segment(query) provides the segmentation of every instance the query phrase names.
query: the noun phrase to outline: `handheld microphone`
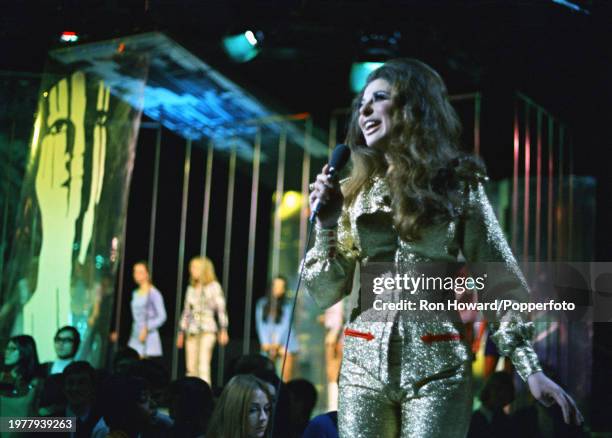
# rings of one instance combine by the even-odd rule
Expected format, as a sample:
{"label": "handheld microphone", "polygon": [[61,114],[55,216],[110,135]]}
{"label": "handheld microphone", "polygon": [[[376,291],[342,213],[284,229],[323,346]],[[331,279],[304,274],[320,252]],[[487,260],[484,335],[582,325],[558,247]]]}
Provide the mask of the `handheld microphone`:
{"label": "handheld microphone", "polygon": [[[338,144],[335,148],[332,154],[329,164],[329,175],[334,176],[340,172],[344,167],[348,161],[350,156],[350,149],[347,145],[343,144]],[[313,207],[309,220],[312,224],[320,210],[321,205],[320,199],[317,199]]]}

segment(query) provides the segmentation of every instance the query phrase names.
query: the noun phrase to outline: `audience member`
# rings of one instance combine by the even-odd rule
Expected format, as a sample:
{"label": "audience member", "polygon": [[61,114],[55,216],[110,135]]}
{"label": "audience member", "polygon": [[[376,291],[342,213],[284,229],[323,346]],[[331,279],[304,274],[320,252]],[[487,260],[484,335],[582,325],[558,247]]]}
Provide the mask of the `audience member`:
{"label": "audience member", "polygon": [[309,422],[312,412],[317,400],[317,391],[312,383],[304,379],[294,379],[286,384],[286,389],[289,395],[290,403],[289,415],[291,427],[291,437],[300,438]]}
{"label": "audience member", "polygon": [[245,374],[250,374],[257,370],[268,370],[274,373],[276,372],[273,361],[269,358],[258,353],[252,353],[254,354],[243,355],[238,357],[231,362],[227,373],[226,374],[226,384],[234,375]]}
{"label": "audience member", "polygon": [[169,407],[170,417],[174,420],[174,424],[172,428],[172,435],[175,437],[194,438],[203,438],[211,416],[213,411],[213,395],[209,385],[204,380],[194,377],[185,377],[171,383],[168,390]]}
{"label": "audience member", "polygon": [[[275,437],[287,438],[291,433],[290,414],[290,398],[284,384],[276,374],[273,362],[268,358],[259,354],[251,354],[238,357],[231,365],[227,374],[228,379],[240,374],[251,374],[267,383],[273,400],[273,406],[276,405],[275,411],[270,422],[274,425],[270,427]],[[277,395],[277,393],[280,387],[280,391]]]}
{"label": "audience member", "polygon": [[68,365],[64,370],[62,374],[62,389],[65,396],[66,403],[62,406],[58,406],[48,412],[49,416],[60,417],[76,417],[76,432],[72,433],[58,434],[58,438],[64,436],[72,438],[86,438],[90,437],[94,427],[100,419],[101,415],[99,407],[96,403],[96,393],[97,389],[96,380],[96,371],[88,362],[82,361],[75,361]]}
{"label": "audience member", "polygon": [[137,362],[141,359],[137,351],[130,347],[123,347],[116,352],[113,358],[112,365],[112,374],[117,375],[125,375],[132,364]]}
{"label": "audience member", "polygon": [[123,375],[110,376],[102,385],[100,405],[102,416],[101,420],[96,424],[92,433],[92,438],[104,438],[111,434],[117,436],[121,435],[130,438],[141,438],[147,436],[147,432],[154,427],[154,411],[151,405],[150,393],[145,379]]}
{"label": "audience member", "polygon": [[54,347],[57,358],[53,361],[46,362],[42,364],[40,373],[45,379],[39,405],[43,408],[38,412],[42,415],[48,415],[52,411],[57,410],[58,406],[65,406],[66,402],[62,388],[62,373],[65,367],[74,361],[78,352],[80,343],[80,335],[76,328],[71,326],[63,326],[56,331],[54,338]]}
{"label": "audience member", "polygon": [[[158,407],[166,404],[164,399],[166,395],[168,386],[170,382],[170,376],[165,366],[156,360],[152,359],[141,359],[130,364],[125,373],[130,376],[142,378],[147,382],[151,395],[153,409]],[[167,417],[169,422],[171,420]]]}
{"label": "audience member", "polygon": [[269,436],[271,410],[272,406],[272,397],[267,384],[261,380],[251,375],[237,375],[230,380],[223,391],[212,416],[206,438],[259,438]]}
{"label": "audience member", "polygon": [[55,332],[54,341],[54,347],[57,358],[53,361],[43,363],[41,366],[42,373],[45,377],[54,374],[61,374],[66,366],[75,360],[80,344],[80,335],[76,328],[71,326],[63,326]]}
{"label": "audience member", "polygon": [[310,421],[301,438],[338,438],[338,428],[337,411],[333,411],[315,417]]}
{"label": "audience member", "polygon": [[[39,371],[39,364],[35,341],[31,336],[24,335],[10,337],[5,349],[3,370],[0,374],[0,411],[3,417],[20,417],[33,416],[37,414],[39,397],[42,386],[42,380],[36,375]],[[4,436],[14,436],[7,432]],[[22,434],[15,434],[16,437]]]}

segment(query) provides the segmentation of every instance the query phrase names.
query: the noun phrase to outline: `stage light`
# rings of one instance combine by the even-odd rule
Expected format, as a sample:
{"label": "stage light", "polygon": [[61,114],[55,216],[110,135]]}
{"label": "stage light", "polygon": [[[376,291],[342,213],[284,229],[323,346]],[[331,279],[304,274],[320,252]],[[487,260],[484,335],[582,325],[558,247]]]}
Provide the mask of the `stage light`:
{"label": "stage light", "polygon": [[281,219],[281,220],[285,220],[299,213],[301,210],[304,198],[301,192],[294,191],[288,191],[284,193],[278,213]]}
{"label": "stage light", "polygon": [[351,91],[358,94],[364,87],[369,74],[384,64],[386,60],[400,57],[400,49],[399,44],[403,34],[397,31],[390,32],[364,32],[359,39],[357,57],[351,68],[351,72],[349,80]]}
{"label": "stage light", "polygon": [[590,13],[587,9],[582,7],[575,3],[565,0],[552,0],[553,2],[569,8],[577,12],[578,12],[582,13],[586,15],[590,15]]}
{"label": "stage light", "polygon": [[77,42],[79,38],[77,34],[75,32],[71,31],[63,31],[60,37],[60,41],[68,43],[72,43]]}
{"label": "stage light", "polygon": [[236,62],[247,62],[256,57],[260,50],[261,41],[264,35],[260,32],[255,33],[250,30],[248,30],[243,33],[225,37],[222,42],[224,50],[231,59]]}
{"label": "stage light", "polygon": [[384,64],[383,62],[356,62],[352,64],[350,75],[350,85],[351,89],[354,93],[358,93],[365,86],[366,80],[369,74]]}
{"label": "stage light", "polygon": [[360,36],[357,60],[352,65],[350,75],[350,88],[355,93],[360,92],[365,85],[368,75],[373,71],[383,65],[385,60],[399,57],[399,45],[401,38],[401,33],[397,31],[387,33],[364,33]]}

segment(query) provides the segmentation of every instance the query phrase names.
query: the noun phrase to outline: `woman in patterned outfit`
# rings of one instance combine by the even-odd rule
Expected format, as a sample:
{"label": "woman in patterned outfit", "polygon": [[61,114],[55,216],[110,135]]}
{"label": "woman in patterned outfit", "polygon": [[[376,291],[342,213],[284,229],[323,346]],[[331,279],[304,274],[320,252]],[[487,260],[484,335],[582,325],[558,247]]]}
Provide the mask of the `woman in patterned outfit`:
{"label": "woman in patterned outfit", "polygon": [[[324,204],[317,218],[315,243],[305,258],[305,287],[322,308],[329,307],[351,291],[356,265],[362,270],[372,263],[389,262],[398,273],[413,273],[421,262],[456,262],[461,251],[468,262],[496,262],[504,268],[487,282],[483,301],[494,299],[485,292],[503,285],[505,299],[526,300],[529,292],[484,191],[485,172],[480,161],[459,152],[460,122],[449,102],[444,83],[434,70],[416,59],[389,61],[369,76],[365,87],[356,100],[346,140],[352,151],[352,172],[349,179],[340,183],[329,175],[328,165],[317,177],[310,197],[311,207],[317,199]],[[375,311],[359,302],[353,311],[345,331],[344,359],[341,368],[339,398],[339,432],[341,437],[464,437],[468,430],[472,402],[470,349],[464,339],[460,318],[441,312],[420,319],[414,312]],[[582,417],[570,396],[543,374],[530,340],[533,326],[520,315],[509,312],[499,312],[488,319],[498,321],[493,330],[493,337],[501,353],[508,356],[536,399],[548,405],[556,402],[561,406],[566,422],[582,422]],[[396,299],[398,292],[392,292],[383,299]]]}
{"label": "woman in patterned outfit", "polygon": [[[180,323],[180,330],[177,340],[177,348],[185,348],[187,375],[201,378],[212,386],[211,380],[210,365],[214,346],[217,340],[222,345],[226,345],[229,340],[227,329],[228,323],[225,301],[222,289],[216,278],[214,266],[208,257],[196,257],[191,260],[189,265],[190,277],[190,284],[187,288],[184,306]],[[218,321],[219,328],[215,319],[215,314]]]}

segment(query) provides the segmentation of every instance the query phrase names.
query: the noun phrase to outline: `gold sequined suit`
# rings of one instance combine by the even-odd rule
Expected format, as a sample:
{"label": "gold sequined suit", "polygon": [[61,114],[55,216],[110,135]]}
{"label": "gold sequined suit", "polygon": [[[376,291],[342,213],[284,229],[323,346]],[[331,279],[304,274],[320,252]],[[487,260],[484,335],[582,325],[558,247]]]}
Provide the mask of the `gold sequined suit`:
{"label": "gold sequined suit", "polygon": [[[469,424],[472,401],[470,348],[462,338],[463,326],[444,316],[422,320],[411,318],[409,312],[386,312],[373,323],[358,303],[345,330],[344,358],[341,366],[339,404],[339,432],[341,437],[465,437]],[[374,177],[371,184],[360,192],[352,204],[344,207],[336,229],[317,229],[314,245],[306,255],[304,281],[305,287],[321,308],[327,308],[351,292],[355,267],[377,262],[393,263],[398,272],[407,272],[417,263],[433,261],[456,262],[460,249],[468,262],[500,262],[504,272],[494,279],[509,286],[509,296],[517,300],[527,300],[528,292],[525,281],[511,252],[483,188],[484,175],[476,175],[473,182],[465,185],[463,206],[459,218],[425,228],[419,241],[407,242],[399,237],[393,226],[388,185],[382,177]],[[509,356],[522,379],[541,369],[530,342],[532,325],[520,316],[508,313],[495,315],[500,323],[492,324],[493,338],[501,354]]]}

